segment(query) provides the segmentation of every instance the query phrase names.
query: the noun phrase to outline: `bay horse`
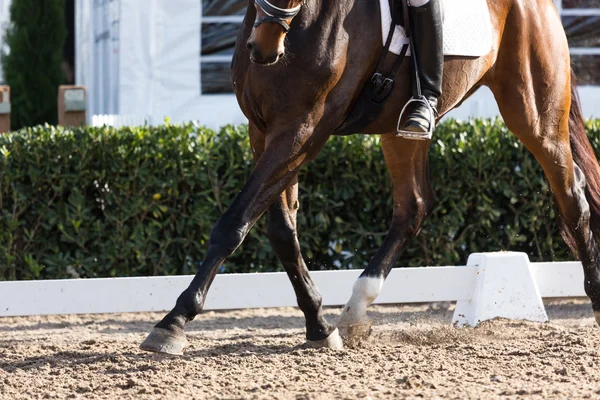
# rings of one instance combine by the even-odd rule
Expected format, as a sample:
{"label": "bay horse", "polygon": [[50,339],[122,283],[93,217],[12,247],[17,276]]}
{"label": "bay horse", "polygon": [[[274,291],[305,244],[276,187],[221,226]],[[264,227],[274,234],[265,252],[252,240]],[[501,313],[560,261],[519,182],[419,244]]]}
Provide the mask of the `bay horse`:
{"label": "bay horse", "polygon": [[[254,170],[237,196],[212,228],[207,255],[190,285],[178,298],[175,306],[156,326],[140,347],[150,351],[179,354],[187,343],[183,326],[202,311],[207,292],[220,265],[240,245],[251,228],[264,212],[268,213],[268,236],[292,283],[299,307],[305,315],[307,344],[338,349],[343,346],[339,332],[350,338],[366,334],[371,326],[365,310],[378,295],[390,270],[433,208],[434,200],[428,169],[428,149],[431,141],[415,141],[395,136],[396,120],[402,107],[411,96],[410,62],[404,63],[392,92],[381,113],[363,132],[380,135],[385,161],[392,179],[393,215],[390,230],[383,244],[354,285],[353,292],[336,328],[324,319],[320,293],[311,279],[300,251],[296,221],[298,209],[298,170],[316,157],[331,135],[346,119],[362,88],[373,72],[382,49],[379,3],[374,0],[250,0],[236,44],[232,65],[232,81],[239,104],[249,122],[249,136],[255,160]],[[528,149],[542,166],[558,205],[564,239],[583,264],[586,292],[591,300],[596,319],[600,324],[600,168],[586,135],[565,33],[558,13],[551,0],[487,0],[494,34],[491,52],[481,57],[445,57],[443,95],[438,106],[440,118],[484,84],[492,90],[507,127]],[[278,10],[288,13],[276,18],[271,15]]]}

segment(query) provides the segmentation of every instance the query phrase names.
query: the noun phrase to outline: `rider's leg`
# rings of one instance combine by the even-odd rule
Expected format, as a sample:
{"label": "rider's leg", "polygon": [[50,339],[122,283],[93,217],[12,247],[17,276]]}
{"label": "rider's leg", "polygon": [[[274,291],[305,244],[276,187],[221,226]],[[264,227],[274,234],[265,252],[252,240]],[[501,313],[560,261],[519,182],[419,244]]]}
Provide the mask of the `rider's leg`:
{"label": "rider's leg", "polygon": [[[409,0],[409,10],[413,22],[412,27],[412,33],[416,49],[411,49],[412,54],[417,57],[421,90],[437,116],[437,103],[441,94],[443,70],[443,47],[442,10],[441,0]],[[423,103],[413,103],[417,105],[412,109],[405,122],[403,129],[415,132],[425,132],[429,131],[430,115],[428,108]]]}

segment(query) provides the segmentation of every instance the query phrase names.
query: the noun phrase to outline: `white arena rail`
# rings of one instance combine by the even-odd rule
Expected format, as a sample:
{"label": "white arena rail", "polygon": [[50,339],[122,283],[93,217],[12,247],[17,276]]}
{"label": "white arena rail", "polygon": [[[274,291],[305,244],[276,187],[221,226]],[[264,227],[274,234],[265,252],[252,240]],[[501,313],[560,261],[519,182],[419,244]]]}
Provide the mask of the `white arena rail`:
{"label": "white arena rail", "polygon": [[[525,253],[501,252],[472,254],[466,266],[411,268],[393,269],[375,303],[382,304],[457,301],[454,322],[460,325],[474,325],[483,320],[498,317],[543,321],[547,320],[541,297],[585,297],[582,268],[580,262],[530,263]],[[163,311],[171,309],[177,297],[192,280],[191,276],[117,278],[0,282],[0,316]],[[217,276],[209,292],[205,306],[206,310],[296,306],[294,291],[285,273],[256,273],[252,274],[223,274]],[[340,306],[345,304],[351,295],[352,287],[361,270],[310,272],[323,296],[323,304],[327,306]]]}
{"label": "white arena rail", "polygon": [[102,114],[98,115],[92,115],[91,125],[95,127],[109,126],[117,128],[128,127],[130,126],[135,127],[140,126],[151,125],[150,117],[146,116],[128,115]]}

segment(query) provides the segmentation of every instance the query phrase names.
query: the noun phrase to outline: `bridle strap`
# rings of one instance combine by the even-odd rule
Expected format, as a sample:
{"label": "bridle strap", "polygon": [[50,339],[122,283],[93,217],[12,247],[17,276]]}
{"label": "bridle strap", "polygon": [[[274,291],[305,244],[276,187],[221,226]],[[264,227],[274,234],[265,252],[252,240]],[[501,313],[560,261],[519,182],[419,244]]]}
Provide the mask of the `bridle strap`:
{"label": "bridle strap", "polygon": [[299,12],[303,4],[301,4],[293,8],[286,9],[278,7],[274,5],[267,0],[255,0],[255,3],[258,4],[265,14],[276,18],[283,19],[290,19],[296,16]]}
{"label": "bridle strap", "polygon": [[263,23],[276,23],[282,26],[282,27],[286,33],[290,31],[290,27],[285,21],[280,19],[276,17],[267,15],[254,23],[254,27],[256,28]]}
{"label": "bridle strap", "polygon": [[290,26],[288,25],[286,21],[295,17],[299,12],[303,4],[301,4],[293,8],[286,9],[278,7],[274,5],[267,0],[255,0],[255,2],[262,10],[266,15],[255,22],[254,26],[255,28],[264,23],[275,23],[279,24],[283,28],[286,33],[290,30]]}

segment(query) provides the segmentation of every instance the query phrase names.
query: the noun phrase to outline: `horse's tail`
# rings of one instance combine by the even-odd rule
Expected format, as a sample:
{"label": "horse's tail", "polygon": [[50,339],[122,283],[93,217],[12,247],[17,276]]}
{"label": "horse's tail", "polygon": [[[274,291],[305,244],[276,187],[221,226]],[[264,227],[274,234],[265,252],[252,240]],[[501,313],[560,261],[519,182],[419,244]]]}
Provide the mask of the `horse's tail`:
{"label": "horse's tail", "polygon": [[[570,143],[574,162],[578,165],[585,177],[586,182],[585,195],[590,208],[590,227],[595,240],[600,240],[600,167],[592,147],[589,141],[586,133],[579,95],[577,89],[577,83],[575,74],[571,70],[571,103],[569,119]],[[567,241],[571,249],[575,251],[575,244],[572,236],[569,232],[565,232],[568,236]]]}

